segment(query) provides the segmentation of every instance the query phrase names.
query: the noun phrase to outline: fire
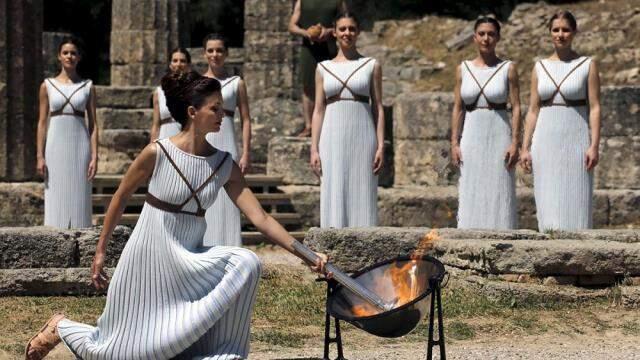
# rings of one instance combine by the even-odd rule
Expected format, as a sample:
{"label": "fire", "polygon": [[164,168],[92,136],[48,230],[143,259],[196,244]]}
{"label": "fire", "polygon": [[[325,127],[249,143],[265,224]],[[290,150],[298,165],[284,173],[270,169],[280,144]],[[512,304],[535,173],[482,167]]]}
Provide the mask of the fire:
{"label": "fire", "polygon": [[[425,287],[419,283],[419,276],[418,261],[421,256],[433,247],[435,241],[440,239],[437,229],[433,229],[423,237],[414,251],[410,256],[412,260],[405,263],[397,262],[391,265],[386,269],[384,274],[376,285],[374,291],[385,300],[395,300],[394,308],[401,306],[417,298]],[[374,306],[364,302],[351,308],[351,312],[357,317],[371,316],[381,312]]]}

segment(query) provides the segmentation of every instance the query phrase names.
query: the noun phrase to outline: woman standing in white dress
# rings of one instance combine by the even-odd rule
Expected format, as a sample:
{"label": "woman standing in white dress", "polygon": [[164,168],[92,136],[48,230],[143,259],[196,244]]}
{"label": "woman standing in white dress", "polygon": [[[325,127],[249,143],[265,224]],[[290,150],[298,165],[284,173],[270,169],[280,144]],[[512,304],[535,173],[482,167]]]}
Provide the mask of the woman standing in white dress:
{"label": "woman standing in white dress", "polygon": [[352,14],[346,13],[337,17],[335,24],[335,33],[339,49],[338,54],[334,59],[321,62],[316,71],[316,101],[312,122],[312,140],[310,162],[312,169],[321,180],[321,227],[325,228],[362,227],[377,225],[377,175],[383,165],[384,117],[382,102],[382,70],[380,65],[375,59],[361,56],[355,46],[360,31],[358,22]]}
{"label": "woman standing in white dress", "polygon": [[[173,136],[179,133],[182,125],[173,119],[167,106],[165,96],[161,86],[158,86],[153,93],[153,118],[150,136],[151,142]],[[184,48],[179,47],[172,50],[169,66],[169,71],[174,72],[178,71],[185,72],[189,71],[191,60],[190,53]]]}
{"label": "woman standing in white dress", "polygon": [[[184,125],[180,134],[146,146],[127,171],[109,206],[92,265],[92,282],[98,288],[109,286],[105,308],[95,327],[70,320],[59,314],[53,316],[29,342],[25,351],[27,359],[41,359],[61,340],[78,359],[245,359],[249,352],[250,323],[260,272],[260,262],[256,255],[243,248],[218,246],[204,249],[200,246],[205,230],[204,212],[215,200],[216,195],[222,186],[260,231],[279,245],[298,256],[294,249],[295,240],[271,217],[265,212],[247,186],[240,170],[228,153],[214,148],[205,140],[206,133],[219,131],[223,120],[223,104],[219,82],[192,72],[167,74],[162,82],[172,116]],[[131,194],[149,180],[147,199],[135,228],[123,251],[110,283],[103,269],[107,244]],[[315,271],[323,272],[326,255],[317,254],[323,259],[312,265]]]}
{"label": "woman standing in white dress", "polygon": [[[217,79],[221,83],[222,89],[224,116],[222,126],[219,132],[212,132],[207,135],[207,139],[214,147],[230,153],[232,157],[238,164],[242,174],[246,174],[250,167],[250,156],[251,126],[247,90],[244,80],[237,76],[230,76],[224,65],[228,52],[224,38],[217,34],[209,34],[203,41],[205,56],[209,67],[204,76]],[[214,204],[208,209],[206,214],[207,228],[204,239],[204,246],[222,245],[233,246],[241,246],[241,222],[239,209],[235,206],[223,189]],[[236,108],[238,107],[242,124],[242,142],[243,150],[240,158],[237,150],[234,126],[234,117]]]}
{"label": "woman standing in white dress", "polygon": [[[458,228],[512,229],[517,227],[517,204],[516,200],[514,166],[518,160],[518,154],[520,126],[520,107],[517,69],[513,62],[496,57],[495,47],[500,38],[500,24],[493,18],[484,17],[475,21],[474,40],[479,54],[474,60],[462,62],[457,70],[451,133],[451,151],[453,164],[460,167],[458,221]],[[507,111],[507,101],[511,102],[511,120]],[[461,126],[463,130],[460,137]]]}
{"label": "woman standing in white dress", "polygon": [[532,72],[531,97],[529,111],[526,118],[524,141],[521,153],[521,162],[526,171],[533,171],[538,224],[540,231],[557,229],[564,230],[592,228],[593,170],[598,163],[600,134],[600,87],[598,69],[595,61],[587,57],[578,55],[572,48],[571,44],[577,30],[576,20],[570,12],[564,11],[554,15],[549,22],[549,26],[555,51],[553,55],[536,63]]}
{"label": "woman standing in white dress", "polygon": [[45,189],[44,194],[44,225],[62,228],[80,228],[92,226],[91,182],[97,171],[98,130],[96,124],[96,96],[91,80],[82,80],[75,69],[81,59],[81,47],[79,38],[71,36],[63,38],[58,48],[58,58],[61,64],[61,72],[54,78],[48,78],[41,84],[39,92],[39,116],[37,134],[37,173],[44,178]]}

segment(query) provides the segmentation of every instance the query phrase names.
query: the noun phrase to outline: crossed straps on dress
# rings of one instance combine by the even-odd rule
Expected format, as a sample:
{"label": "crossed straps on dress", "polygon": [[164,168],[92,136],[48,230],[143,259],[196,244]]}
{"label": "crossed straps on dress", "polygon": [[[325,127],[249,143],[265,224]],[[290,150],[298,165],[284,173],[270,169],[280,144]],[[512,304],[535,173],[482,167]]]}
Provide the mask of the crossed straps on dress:
{"label": "crossed straps on dress", "polygon": [[[564,106],[569,107],[586,106],[588,103],[587,99],[581,99],[575,100],[567,99],[563,93],[561,92],[560,88],[566,79],[585,62],[590,58],[585,57],[580,63],[570,70],[560,82],[561,83],[556,83],[555,79],[551,75],[544,65],[542,61],[539,62],[542,68],[554,85],[556,89],[550,98],[540,102],[542,107],[555,106]],[[561,94],[560,95],[565,103],[554,103],[554,99],[557,94]]]}
{"label": "crossed straps on dress", "polygon": [[[68,97],[57,87],[54,84],[50,79],[46,79],[52,87],[60,93],[65,99],[65,103],[59,109],[54,111],[50,111],[50,117],[53,117],[63,115],[74,115],[80,117],[84,117],[85,113],[84,111],[77,110],[70,101],[73,96],[81,89],[89,83],[89,80],[84,81],[80,86],[73,91],[69,97]],[[70,105],[74,113],[66,113],[63,111],[66,105]]]}
{"label": "crossed straps on dress", "polygon": [[[326,104],[328,105],[337,101],[343,100],[356,101],[365,103],[369,103],[370,96],[356,94],[348,85],[349,80],[361,69],[374,58],[370,58],[367,60],[353,71],[344,81],[339,77],[329,70],[326,66],[321,63],[318,64],[323,67],[327,73],[328,73],[338,80],[342,84],[342,88],[334,95],[330,96],[326,98]],[[341,93],[346,89],[352,94],[353,98],[347,98],[341,97]]]}
{"label": "crossed straps on dress", "polygon": [[[156,208],[164,211],[191,215],[199,217],[204,217],[206,210],[202,206],[201,202],[197,195],[214,177],[217,172],[224,163],[229,155],[229,153],[226,153],[220,163],[216,167],[209,177],[195,190],[186,177],[171,157],[164,146],[157,139],[155,142],[164,153],[172,166],[187,186],[191,193],[191,194],[185,201],[180,204],[172,204],[159,199],[149,192],[147,192],[145,201],[150,205]],[[196,212],[183,210],[183,207],[193,198],[198,206]]]}
{"label": "crossed straps on dress", "polygon": [[[464,105],[465,111],[471,112],[477,109],[503,110],[507,109],[507,103],[494,103],[490,101],[484,92],[484,90],[486,87],[494,77],[508,61],[504,61],[491,75],[487,81],[482,86],[475,76],[469,67],[466,61],[463,61],[464,65],[471,76],[480,89],[480,92],[476,98],[473,103]],[[481,96],[484,97],[487,103],[487,106],[478,106],[477,104]]]}

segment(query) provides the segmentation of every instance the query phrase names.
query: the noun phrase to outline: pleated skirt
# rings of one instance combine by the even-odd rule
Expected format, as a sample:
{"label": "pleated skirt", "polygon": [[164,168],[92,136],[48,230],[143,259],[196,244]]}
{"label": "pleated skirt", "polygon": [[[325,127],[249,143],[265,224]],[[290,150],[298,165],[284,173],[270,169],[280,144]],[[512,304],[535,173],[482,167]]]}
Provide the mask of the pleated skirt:
{"label": "pleated skirt", "polygon": [[588,115],[586,107],[570,107],[555,106],[541,108],[532,141],[531,149],[534,181],[534,189],[539,231],[584,229],[592,227],[593,173],[586,170],[586,153],[590,145],[588,121]]}
{"label": "pleated skirt", "polygon": [[95,327],[65,319],[59,323],[58,330],[65,345],[80,359],[231,359],[246,358],[249,352],[250,319],[252,314],[260,272],[260,263],[256,255],[246,249],[220,246],[209,248],[199,248],[205,228],[204,220],[190,215],[169,214],[145,204],[140,218],[123,252],[110,284],[105,308]]}
{"label": "pleated skirt", "polygon": [[514,170],[507,169],[505,161],[505,154],[511,143],[511,128],[507,112],[484,109],[479,109],[466,114],[461,142],[462,161],[459,188],[458,228],[499,229],[513,229],[517,227],[517,201],[515,189],[515,179]]}
{"label": "pleated skirt", "polygon": [[45,179],[44,200],[45,209],[44,214],[44,225],[60,228],[83,228],[92,226],[91,182],[87,179],[88,170],[91,154],[89,134],[82,118],[71,115],[61,115],[50,118],[49,122],[46,140],[45,159],[48,171]]}
{"label": "pleated skirt", "polygon": [[[214,204],[208,209],[205,216],[207,225],[207,229],[204,238],[203,246],[213,246],[217,245],[232,246],[241,246],[241,224],[240,211],[230,198],[223,187],[219,192]],[[234,161],[238,162],[238,153],[233,122],[233,118],[225,115],[219,132],[207,134],[207,141],[216,148],[230,153]]]}
{"label": "pleated skirt", "polygon": [[370,106],[361,102],[351,101],[338,101],[327,106],[319,141],[319,152],[322,170],[321,185],[320,216],[321,227],[325,228],[364,227],[377,225],[377,177],[373,172],[373,163],[377,146],[376,134]]}

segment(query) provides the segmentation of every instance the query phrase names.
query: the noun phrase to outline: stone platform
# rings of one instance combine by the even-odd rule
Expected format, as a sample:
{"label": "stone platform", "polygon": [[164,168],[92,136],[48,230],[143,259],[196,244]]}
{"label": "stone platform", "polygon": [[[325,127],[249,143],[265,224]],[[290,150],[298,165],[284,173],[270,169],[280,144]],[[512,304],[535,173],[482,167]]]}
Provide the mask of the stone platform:
{"label": "stone platform", "polygon": [[310,229],[304,241],[317,251],[326,252],[336,265],[348,273],[393,257],[415,253],[419,247],[423,253],[436,257],[443,262],[453,277],[493,298],[515,298],[521,301],[532,301],[543,298],[551,298],[560,301],[578,301],[596,298],[613,298],[619,291],[622,302],[630,306],[639,306],[640,296],[640,230],[594,230],[540,233],[528,230],[499,231],[440,229],[431,234],[432,241],[425,241],[425,236],[432,231],[428,228],[401,228],[382,227],[378,228],[330,229]]}

